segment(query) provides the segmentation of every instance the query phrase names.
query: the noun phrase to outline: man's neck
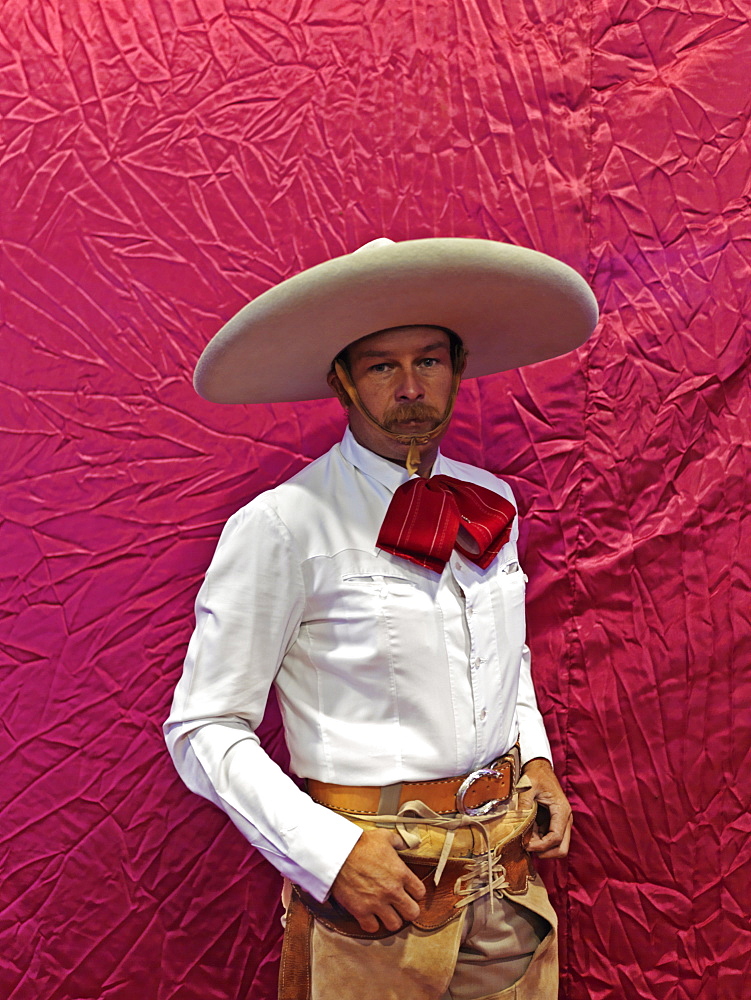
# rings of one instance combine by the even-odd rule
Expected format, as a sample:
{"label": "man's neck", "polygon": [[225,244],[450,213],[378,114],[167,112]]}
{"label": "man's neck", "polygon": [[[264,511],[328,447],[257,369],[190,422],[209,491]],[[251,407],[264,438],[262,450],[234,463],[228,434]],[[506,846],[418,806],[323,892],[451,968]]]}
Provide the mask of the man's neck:
{"label": "man's neck", "polygon": [[[422,478],[429,478],[431,474],[433,466],[435,463],[435,457],[435,455],[427,466],[424,460],[422,460],[416,474]],[[393,464],[406,469],[406,462],[402,460],[391,458],[388,456],[381,456]]]}
{"label": "man's neck", "polygon": [[[431,474],[439,449],[438,442],[431,441],[421,449],[421,458],[417,473],[422,478],[429,478]],[[374,454],[401,468],[406,470],[406,458],[401,458],[386,454],[361,439],[350,423],[350,430],[355,440],[360,446]]]}

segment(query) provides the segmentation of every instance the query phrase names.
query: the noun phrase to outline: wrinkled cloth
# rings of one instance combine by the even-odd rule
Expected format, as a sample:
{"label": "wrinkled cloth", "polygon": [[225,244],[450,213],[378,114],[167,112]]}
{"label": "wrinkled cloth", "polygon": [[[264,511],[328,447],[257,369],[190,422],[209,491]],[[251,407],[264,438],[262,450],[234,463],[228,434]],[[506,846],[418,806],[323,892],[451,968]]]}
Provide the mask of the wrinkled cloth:
{"label": "wrinkled cloth", "polygon": [[[197,622],[165,732],[176,766],[189,786],[225,810],[241,831],[282,873],[321,901],[360,834],[350,822],[313,802],[265,755],[253,730],[260,722],[271,683],[276,684],[293,770],[301,777],[348,785],[383,785],[469,772],[507,751],[520,733],[523,760],[551,754],[535,697],[525,636],[525,578],[518,561],[516,519],[508,543],[485,571],[456,552],[440,576],[375,548],[375,540],[394,491],[409,478],[404,469],[359,446],[348,431],[342,442],[290,481],[258,497],[229,520],[196,603]],[[513,503],[512,491],[492,474],[438,455],[433,472],[480,484]]]}

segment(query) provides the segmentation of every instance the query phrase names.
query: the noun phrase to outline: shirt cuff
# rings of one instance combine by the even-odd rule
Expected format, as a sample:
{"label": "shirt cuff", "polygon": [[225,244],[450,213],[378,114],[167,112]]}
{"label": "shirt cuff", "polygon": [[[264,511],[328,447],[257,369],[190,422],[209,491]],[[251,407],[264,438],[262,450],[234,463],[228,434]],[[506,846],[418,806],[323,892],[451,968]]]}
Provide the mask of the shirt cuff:
{"label": "shirt cuff", "polygon": [[[311,894],[317,901],[324,902],[340,870],[362,833],[362,829],[346,818],[309,799],[310,809],[306,806],[302,810],[299,826],[286,832],[286,840],[293,846],[294,860],[259,849],[262,854],[289,879]],[[309,831],[314,831],[312,838]]]}
{"label": "shirt cuff", "polygon": [[520,761],[522,767],[532,759],[541,758],[548,760],[552,766],[553,762],[551,748],[542,724],[534,727],[528,727],[527,731],[522,731],[520,735]]}

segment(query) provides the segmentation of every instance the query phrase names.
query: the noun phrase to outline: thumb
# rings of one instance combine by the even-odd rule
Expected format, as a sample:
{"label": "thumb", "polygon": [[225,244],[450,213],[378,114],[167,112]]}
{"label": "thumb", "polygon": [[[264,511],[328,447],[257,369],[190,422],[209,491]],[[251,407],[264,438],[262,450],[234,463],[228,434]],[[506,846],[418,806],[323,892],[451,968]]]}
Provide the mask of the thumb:
{"label": "thumb", "polygon": [[404,850],[407,846],[402,836],[396,831],[392,831],[389,840],[391,846],[398,850]]}
{"label": "thumb", "polygon": [[520,810],[528,810],[533,808],[535,800],[534,791],[531,780],[528,776],[522,775],[516,786],[516,790],[518,794],[518,805]]}

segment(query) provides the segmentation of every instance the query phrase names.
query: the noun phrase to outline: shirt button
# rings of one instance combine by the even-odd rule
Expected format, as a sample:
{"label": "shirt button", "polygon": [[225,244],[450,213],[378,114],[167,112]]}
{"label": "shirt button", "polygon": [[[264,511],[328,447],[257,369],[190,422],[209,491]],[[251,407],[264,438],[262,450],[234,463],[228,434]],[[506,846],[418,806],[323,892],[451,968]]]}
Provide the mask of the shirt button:
{"label": "shirt button", "polygon": [[469,605],[467,608],[467,616],[471,618],[473,614],[473,608]]}
{"label": "shirt button", "polygon": [[480,713],[480,720],[482,721],[486,720],[487,712],[484,708]]}

